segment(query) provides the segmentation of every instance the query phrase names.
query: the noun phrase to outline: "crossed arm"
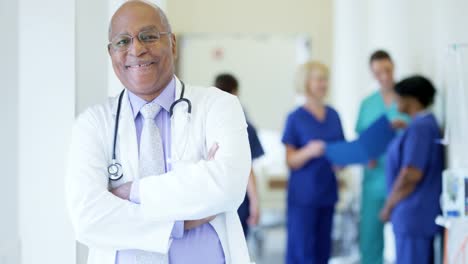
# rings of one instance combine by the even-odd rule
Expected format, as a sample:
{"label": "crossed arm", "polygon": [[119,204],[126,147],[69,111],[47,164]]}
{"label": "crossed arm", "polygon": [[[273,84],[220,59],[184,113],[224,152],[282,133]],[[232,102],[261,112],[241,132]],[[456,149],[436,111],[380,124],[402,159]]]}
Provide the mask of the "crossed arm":
{"label": "crossed arm", "polygon": [[[242,109],[238,101],[232,97],[223,97],[213,101],[206,115],[206,139],[208,147],[218,141],[219,147],[215,159],[181,163],[170,172],[156,177],[151,176],[140,180],[140,188],[141,205],[120,198],[109,192],[106,165],[108,161],[108,153],[102,143],[105,139],[95,131],[103,131],[102,120],[96,112],[88,112],[80,117],[75,124],[70,151],[66,189],[68,207],[78,240],[88,246],[114,250],[137,249],[154,252],[167,253],[170,243],[170,236],[175,220],[196,220],[231,211],[236,211],[243,200],[251,166],[245,119]],[[167,205],[167,197],[171,197],[171,207]]]}
{"label": "crossed arm", "polygon": [[[133,182],[130,181],[118,187],[111,190],[111,193],[121,199],[126,200],[130,200],[130,198],[132,190]],[[184,223],[184,230],[189,230],[195,228],[211,221],[215,219],[217,215],[213,215],[208,217],[197,220],[191,220],[183,221]],[[210,149],[208,155],[208,159],[206,160],[213,160],[217,151],[219,147],[219,146],[216,142]],[[137,191],[139,190],[135,190],[133,191]]]}

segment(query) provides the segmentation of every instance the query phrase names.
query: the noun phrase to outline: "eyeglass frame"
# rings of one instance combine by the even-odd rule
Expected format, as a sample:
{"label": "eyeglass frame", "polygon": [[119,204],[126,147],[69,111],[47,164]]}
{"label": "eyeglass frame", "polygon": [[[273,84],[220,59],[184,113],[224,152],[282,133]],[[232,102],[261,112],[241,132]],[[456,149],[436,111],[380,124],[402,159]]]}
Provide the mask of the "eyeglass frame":
{"label": "eyeglass frame", "polygon": [[140,43],[147,47],[148,45],[149,44],[156,43],[161,39],[161,35],[170,35],[173,33],[169,31],[161,32],[156,31],[153,33],[157,33],[159,37],[158,38],[157,40],[150,42],[149,43],[141,40],[139,35],[145,32],[151,32],[151,30],[142,30],[144,31],[140,31],[137,35],[133,36],[129,34],[123,34],[115,36],[114,39],[118,37],[127,36],[130,38],[130,43],[127,48],[123,50],[119,50],[119,49],[114,47],[113,43],[112,42],[114,41],[110,41],[107,46],[111,49],[116,52],[124,52],[128,51],[133,43],[135,38],[137,38]]}

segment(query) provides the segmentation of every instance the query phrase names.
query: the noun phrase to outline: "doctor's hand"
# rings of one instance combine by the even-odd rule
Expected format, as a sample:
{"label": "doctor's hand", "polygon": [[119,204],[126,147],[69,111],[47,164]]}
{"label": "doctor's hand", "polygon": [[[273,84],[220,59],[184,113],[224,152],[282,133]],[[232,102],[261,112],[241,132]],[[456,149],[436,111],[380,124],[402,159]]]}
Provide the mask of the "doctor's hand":
{"label": "doctor's hand", "polygon": [[128,182],[118,187],[111,190],[111,193],[120,198],[125,200],[129,200],[132,184],[134,182]]}
{"label": "doctor's hand", "polygon": [[216,218],[216,216],[212,216],[203,219],[197,220],[192,220],[184,221],[184,228],[185,230],[189,230],[197,227],[202,225],[206,223],[208,223]]}

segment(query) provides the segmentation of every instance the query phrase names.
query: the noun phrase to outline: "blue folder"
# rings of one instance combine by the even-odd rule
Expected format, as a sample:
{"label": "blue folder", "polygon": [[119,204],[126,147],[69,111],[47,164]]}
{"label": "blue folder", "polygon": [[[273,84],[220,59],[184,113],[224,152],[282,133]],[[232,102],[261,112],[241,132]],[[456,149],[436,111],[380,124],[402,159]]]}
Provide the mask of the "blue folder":
{"label": "blue folder", "polygon": [[389,144],[395,136],[396,134],[389,120],[386,115],[382,115],[364,131],[361,134],[358,139],[351,142],[343,141],[327,144],[325,155],[333,164],[337,165],[364,164],[368,163],[370,160],[379,158],[383,154],[384,154]]}

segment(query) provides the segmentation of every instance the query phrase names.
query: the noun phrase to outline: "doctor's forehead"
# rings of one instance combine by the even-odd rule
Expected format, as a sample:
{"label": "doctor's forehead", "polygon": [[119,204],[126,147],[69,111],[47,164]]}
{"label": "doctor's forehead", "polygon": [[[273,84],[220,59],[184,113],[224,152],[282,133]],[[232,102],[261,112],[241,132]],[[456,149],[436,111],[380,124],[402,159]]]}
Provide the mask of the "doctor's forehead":
{"label": "doctor's forehead", "polygon": [[167,31],[168,25],[167,19],[160,9],[155,5],[141,1],[128,1],[119,7],[112,17],[109,28],[109,39],[116,35],[125,33],[129,34],[138,32],[152,27],[160,31]]}

